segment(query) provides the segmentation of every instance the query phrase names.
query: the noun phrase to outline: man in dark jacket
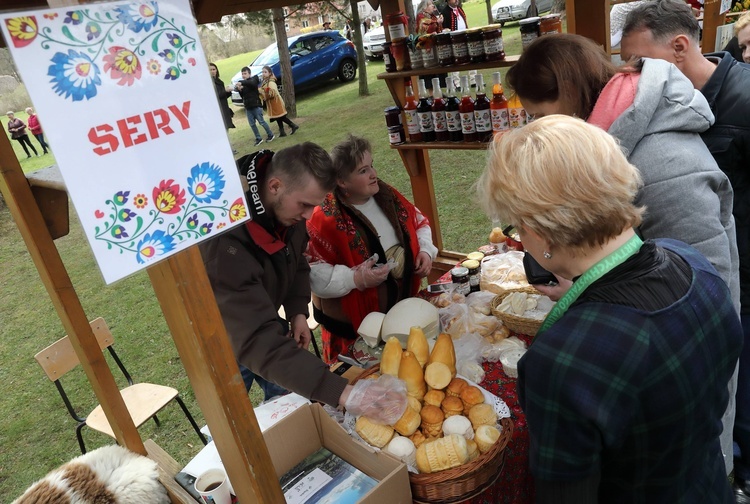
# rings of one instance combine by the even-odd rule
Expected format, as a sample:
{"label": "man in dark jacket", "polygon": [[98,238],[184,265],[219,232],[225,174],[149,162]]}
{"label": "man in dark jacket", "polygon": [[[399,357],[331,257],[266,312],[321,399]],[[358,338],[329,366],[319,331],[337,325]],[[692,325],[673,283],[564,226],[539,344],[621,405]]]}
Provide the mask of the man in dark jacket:
{"label": "man in dark jacket", "polygon": [[441,13],[443,17],[443,27],[449,29],[452,31],[460,30],[468,28],[466,15],[460,4],[460,0],[447,0],[447,3]]}
{"label": "man in dark jacket", "polygon": [[633,57],[661,58],[675,64],[705,96],[715,116],[715,124],[701,135],[718,165],[728,176],[734,191],[733,214],[735,218],[740,265],[741,319],[744,335],[744,347],[740,357],[736,396],[736,416],[734,424],[734,440],[742,450],[741,458],[734,460],[737,501],[750,503],[750,199],[750,90],[750,67],[740,64],[727,52],[702,55],[699,44],[699,26],[689,7],[681,0],[658,0],[653,2],[645,2],[630,12],[623,28],[621,53],[624,60]]}
{"label": "man in dark jacket", "polygon": [[246,115],[251,128],[255,136],[255,147],[264,142],[255,124],[256,120],[265,130],[267,134],[267,141],[271,142],[275,137],[266,121],[264,119],[262,105],[259,95],[259,89],[260,82],[258,76],[252,76],[249,67],[244,67],[241,69],[242,79],[236,83],[236,88],[243,100],[243,104],[246,110]]}

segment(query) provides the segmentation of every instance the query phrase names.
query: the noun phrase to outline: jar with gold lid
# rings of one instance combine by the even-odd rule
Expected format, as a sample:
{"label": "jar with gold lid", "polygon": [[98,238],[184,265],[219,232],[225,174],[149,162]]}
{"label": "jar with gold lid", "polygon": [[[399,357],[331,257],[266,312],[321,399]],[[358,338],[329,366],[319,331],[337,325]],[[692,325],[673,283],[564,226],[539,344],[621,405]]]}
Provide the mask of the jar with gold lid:
{"label": "jar with gold lid", "polygon": [[502,29],[500,24],[494,24],[482,28],[483,45],[486,61],[497,61],[504,60],[506,55],[505,54],[502,36]]}
{"label": "jar with gold lid", "polygon": [[451,37],[451,41],[454,59],[455,64],[465,64],[470,62],[468,51],[466,30],[458,30],[450,33]]}
{"label": "jar with gold lid", "polygon": [[472,63],[482,62],[485,61],[484,44],[482,30],[478,28],[467,30],[467,45],[470,61]]}

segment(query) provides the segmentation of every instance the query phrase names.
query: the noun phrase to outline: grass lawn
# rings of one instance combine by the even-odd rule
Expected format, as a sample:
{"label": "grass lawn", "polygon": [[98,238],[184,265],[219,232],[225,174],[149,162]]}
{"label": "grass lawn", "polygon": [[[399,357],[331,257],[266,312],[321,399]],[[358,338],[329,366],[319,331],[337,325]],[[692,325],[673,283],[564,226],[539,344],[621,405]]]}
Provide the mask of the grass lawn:
{"label": "grass lawn", "polygon": [[[79,454],[73,421],[68,415],[54,387],[46,378],[32,357],[36,352],[63,336],[64,331],[17,229],[7,209],[0,210],[0,377],[5,391],[0,407],[0,493],[7,502],[18,496],[24,489],[51,469]],[[71,212],[71,234],[56,241],[74,287],[89,318],[104,317],[112,328],[120,355],[136,379],[174,386],[180,391],[200,424],[203,420],[146,273],[141,272],[109,286],[104,285],[75,214]],[[383,109],[393,103],[384,83],[375,77],[384,70],[382,60],[366,64],[371,95],[359,98],[357,81],[345,84],[335,81],[319,89],[306,92],[298,97],[299,133],[262,146],[276,150],[302,141],[313,141],[329,149],[351,132],[369,138],[373,145],[373,155],[380,177],[411,197],[409,178],[397,152],[389,147]],[[439,150],[431,152],[434,183],[445,248],[468,252],[485,243],[491,224],[477,206],[472,186],[484,167],[484,151]],[[146,424],[140,431],[144,439],[153,438],[183,465],[200,450],[201,444],[177,406],[171,404],[160,416],[162,427]],[[242,155],[253,151],[253,137],[241,109],[236,111],[235,128],[228,133],[231,143]],[[82,372],[68,380],[73,397],[85,396],[82,414],[93,406],[93,396]],[[245,54],[217,63],[226,82],[243,65],[252,60],[253,56]],[[18,142],[11,142],[26,172],[55,163],[52,155],[26,160]],[[84,429],[84,436],[89,449],[112,443],[110,437]],[[516,27],[505,25],[506,48],[518,44]],[[260,396],[254,388],[250,399],[257,405]],[[479,14],[468,14],[472,24]],[[475,4],[467,3],[467,11],[471,12]],[[6,128],[7,118],[2,117],[2,127]],[[17,116],[26,121],[25,113]],[[491,78],[487,70],[485,82]]]}

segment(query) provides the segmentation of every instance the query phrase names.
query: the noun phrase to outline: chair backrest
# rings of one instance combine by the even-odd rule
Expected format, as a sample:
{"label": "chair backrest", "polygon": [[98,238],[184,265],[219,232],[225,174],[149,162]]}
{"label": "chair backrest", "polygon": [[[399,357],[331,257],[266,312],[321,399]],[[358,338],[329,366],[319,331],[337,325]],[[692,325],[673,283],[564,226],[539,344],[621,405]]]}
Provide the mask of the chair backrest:
{"label": "chair backrest", "polygon": [[[53,382],[60,379],[65,374],[78,366],[80,362],[67,335],[39,352],[35,356],[36,360],[42,368],[49,379]],[[110,347],[114,342],[114,338],[104,319],[100,317],[90,323],[92,329],[101,349],[103,350]]]}

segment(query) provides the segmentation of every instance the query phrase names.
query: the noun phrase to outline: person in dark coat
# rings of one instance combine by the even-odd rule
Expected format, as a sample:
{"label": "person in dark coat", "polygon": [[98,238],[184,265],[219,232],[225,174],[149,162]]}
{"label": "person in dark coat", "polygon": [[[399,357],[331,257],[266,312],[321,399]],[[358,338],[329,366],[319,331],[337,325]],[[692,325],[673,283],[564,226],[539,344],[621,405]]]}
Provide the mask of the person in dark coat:
{"label": "person in dark coat", "polygon": [[235,128],[232,119],[234,115],[233,111],[229,106],[227,100],[231,97],[232,89],[230,86],[225,86],[224,82],[220,79],[220,73],[218,67],[213,63],[209,63],[211,75],[214,83],[216,94],[218,98],[226,129]]}

